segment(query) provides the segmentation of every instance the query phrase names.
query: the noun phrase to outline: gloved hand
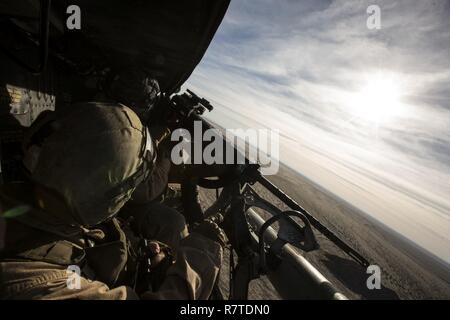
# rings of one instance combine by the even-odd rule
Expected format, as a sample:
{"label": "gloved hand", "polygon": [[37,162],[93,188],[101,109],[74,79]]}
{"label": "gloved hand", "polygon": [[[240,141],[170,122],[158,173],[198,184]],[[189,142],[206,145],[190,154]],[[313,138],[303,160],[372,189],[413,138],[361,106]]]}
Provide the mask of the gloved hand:
{"label": "gloved hand", "polygon": [[155,240],[151,240],[141,239],[140,246],[138,254],[139,258],[138,265],[138,271],[136,274],[135,285],[134,289],[139,294],[148,290],[157,290],[165,279],[167,271],[174,263],[174,259],[170,247],[163,243]]}
{"label": "gloved hand", "polygon": [[154,125],[156,126],[150,126],[149,129],[150,135],[155,143],[156,146],[158,147],[164,143],[167,138],[170,138],[171,132],[169,128],[165,126],[158,126]]}
{"label": "gloved hand", "polygon": [[214,222],[210,220],[204,220],[204,221],[194,228],[192,232],[200,234],[205,237],[218,243],[223,247],[227,244],[227,238],[223,230]]}
{"label": "gloved hand", "polygon": [[[170,248],[166,245],[158,241],[154,240],[151,240],[147,242],[147,247],[150,256],[152,269],[157,268],[160,263],[169,256],[171,255],[170,250]],[[172,260],[172,257],[169,258]]]}

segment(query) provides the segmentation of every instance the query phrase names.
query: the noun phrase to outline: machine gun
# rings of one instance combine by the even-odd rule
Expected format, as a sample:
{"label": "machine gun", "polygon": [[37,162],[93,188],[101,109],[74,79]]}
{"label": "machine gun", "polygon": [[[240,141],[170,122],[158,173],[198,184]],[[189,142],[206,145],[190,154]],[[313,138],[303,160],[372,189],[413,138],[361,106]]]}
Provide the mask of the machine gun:
{"label": "machine gun", "polygon": [[[181,189],[190,190],[191,202],[197,202],[196,193],[191,191],[198,186],[203,188],[216,190],[216,201],[205,211],[198,212],[200,205],[190,205],[183,211],[192,215],[192,207],[198,208],[193,216],[186,217],[189,222],[197,222],[202,219],[214,219],[225,231],[230,241],[230,299],[247,299],[249,282],[266,274],[283,299],[346,299],[318,270],[301,255],[301,251],[307,252],[319,248],[313,230],[313,228],[325,236],[363,267],[367,268],[369,262],[360,254],[340,238],[262,174],[259,165],[246,159],[245,164],[221,165],[183,165],[185,178],[183,181],[191,187]],[[185,93],[166,97],[163,105],[166,121],[172,126],[172,130],[178,128],[185,128],[192,130],[194,121],[201,121],[204,131],[215,126],[201,116],[206,112],[214,109],[206,99],[201,98],[188,89]],[[254,186],[256,183],[265,188],[290,209],[284,212],[269,201],[259,196]],[[278,221],[284,221],[283,226],[278,232],[271,226]],[[270,218],[265,220],[256,209],[262,210],[269,214]],[[230,142],[225,141],[228,147]]]}
{"label": "machine gun", "polygon": [[[117,2],[77,0],[77,4],[90,14],[83,15],[83,28],[78,31],[67,31],[64,27],[66,8],[74,1],[60,1],[50,4],[49,0],[41,0],[39,15],[33,5],[19,5],[18,1],[7,0],[0,3],[2,45],[0,49],[0,103],[3,107],[0,120],[1,167],[0,180],[13,181],[21,179],[21,147],[25,127],[29,127],[43,112],[59,110],[63,112],[74,101],[85,101],[95,97],[99,88],[92,85],[108,65],[121,67],[124,61],[135,61],[142,69],[155,70],[163,94],[160,105],[151,117],[169,125],[172,129],[183,128],[193,132],[194,121],[201,121],[204,131],[215,126],[201,116],[213,108],[209,102],[191,91],[181,94],[172,94],[189,76],[204,54],[227,9],[229,0],[178,2],[175,8],[172,2],[144,2],[131,6],[126,2]],[[218,222],[224,229],[230,241],[231,253],[230,299],[247,299],[249,282],[266,274],[282,297],[286,299],[345,299],[329,281],[301,255],[301,251],[315,250],[318,246],[313,230],[321,232],[365,268],[370,263],[270,181],[262,175],[258,165],[246,159],[245,163],[229,165],[182,165],[176,168],[181,179],[184,211],[190,224],[209,218]],[[196,186],[217,190],[217,200],[205,211],[201,210],[197,197]],[[260,196],[254,186],[258,183],[291,209],[284,211]],[[284,232],[277,231],[271,226],[278,221],[284,221]],[[265,210],[271,217],[266,221],[256,209]],[[111,32],[109,25],[117,25],[116,32]],[[181,23],[173,27],[173,20]],[[195,15],[196,19],[186,18]],[[171,19],[163,19],[170,15]]]}

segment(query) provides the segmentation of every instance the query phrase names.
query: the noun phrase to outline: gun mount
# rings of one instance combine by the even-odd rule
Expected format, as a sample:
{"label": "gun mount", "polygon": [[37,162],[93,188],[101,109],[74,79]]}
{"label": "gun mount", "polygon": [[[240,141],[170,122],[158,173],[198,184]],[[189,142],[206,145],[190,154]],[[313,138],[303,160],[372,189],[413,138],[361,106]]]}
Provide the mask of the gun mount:
{"label": "gun mount", "polygon": [[[185,169],[191,188],[198,186],[209,189],[216,189],[217,199],[205,212],[196,212],[197,219],[209,218],[219,222],[226,232],[231,244],[231,266],[230,299],[247,299],[249,282],[266,274],[283,299],[347,299],[318,270],[301,255],[302,251],[307,252],[319,248],[312,228],[326,237],[364,268],[370,264],[366,259],[279,188],[261,174],[258,164],[252,163],[247,159],[244,164],[221,166],[220,174],[213,174],[207,168]],[[206,129],[215,127],[200,116],[205,110],[204,102],[208,106],[207,110],[212,110],[210,103],[189,90],[185,94],[172,96],[170,109],[178,115],[177,124],[192,128],[189,124],[194,121],[201,121]],[[290,209],[284,212],[273,204],[259,196],[252,185],[256,183],[265,188]],[[276,231],[272,226],[276,221],[284,220],[283,227]],[[264,219],[257,210],[262,210],[270,215],[270,219]],[[192,212],[192,206],[184,212]],[[196,221],[191,216],[187,221]],[[202,112],[197,111],[200,105]],[[298,218],[299,222],[292,217]]]}

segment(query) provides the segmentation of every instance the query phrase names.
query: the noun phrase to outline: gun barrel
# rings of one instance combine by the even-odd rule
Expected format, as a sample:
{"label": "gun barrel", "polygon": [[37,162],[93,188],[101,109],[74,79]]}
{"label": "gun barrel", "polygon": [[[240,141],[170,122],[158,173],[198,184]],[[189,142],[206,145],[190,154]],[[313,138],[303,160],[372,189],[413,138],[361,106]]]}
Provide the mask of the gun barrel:
{"label": "gun barrel", "polygon": [[[270,227],[264,232],[264,241],[271,247],[267,253],[268,268],[267,275],[269,279],[283,299],[311,299],[318,300],[347,300],[347,298],[341,293],[313,266],[302,256],[297,252],[293,246],[287,243],[280,242],[274,229]],[[246,212],[249,223],[257,232],[265,222],[254,210],[250,209]],[[254,241],[259,243],[260,239],[254,234]]]}
{"label": "gun barrel", "polygon": [[334,233],[316,219],[307,211],[285,193],[274,185],[273,183],[263,176],[259,175],[257,181],[273,194],[277,197],[292,209],[299,211],[305,215],[308,219],[313,227],[317,229],[321,233],[334,243],[341,249],[354,259],[358,263],[366,269],[370,264],[362,255],[342,240]]}

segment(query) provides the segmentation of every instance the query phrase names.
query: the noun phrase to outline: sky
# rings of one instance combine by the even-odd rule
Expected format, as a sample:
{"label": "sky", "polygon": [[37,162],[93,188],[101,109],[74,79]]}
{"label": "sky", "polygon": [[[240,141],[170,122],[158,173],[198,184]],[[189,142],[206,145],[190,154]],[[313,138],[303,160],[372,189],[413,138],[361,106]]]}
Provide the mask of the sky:
{"label": "sky", "polygon": [[[365,1],[351,0],[232,0],[228,11],[205,56],[185,85],[211,101],[216,108],[208,117],[225,128],[267,128],[280,130],[280,161],[394,229],[444,260],[450,263],[450,89],[450,2],[446,0]],[[369,29],[367,7],[378,4],[381,12],[379,29]]]}

